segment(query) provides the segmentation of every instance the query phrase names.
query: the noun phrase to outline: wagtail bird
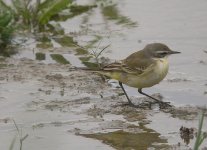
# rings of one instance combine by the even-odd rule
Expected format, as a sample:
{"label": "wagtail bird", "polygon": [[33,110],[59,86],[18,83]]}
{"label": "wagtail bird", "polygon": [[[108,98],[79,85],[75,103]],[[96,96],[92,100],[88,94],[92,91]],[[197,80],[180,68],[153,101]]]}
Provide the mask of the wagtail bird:
{"label": "wagtail bird", "polygon": [[169,64],[167,58],[168,56],[172,54],[177,54],[181,52],[173,51],[170,48],[164,44],[160,43],[153,43],[151,44],[147,44],[145,48],[130,55],[125,59],[118,62],[116,62],[109,64],[98,70],[93,71],[95,72],[104,75],[112,79],[115,79],[119,81],[119,84],[127,98],[129,105],[135,106],[131,101],[128,96],[122,84],[125,84],[131,87],[138,88],[138,92],[141,94],[146,96],[154,100],[160,104],[161,104],[165,103],[147,94],[142,91],[143,88],[147,88],[157,84],[164,79],[168,72]]}

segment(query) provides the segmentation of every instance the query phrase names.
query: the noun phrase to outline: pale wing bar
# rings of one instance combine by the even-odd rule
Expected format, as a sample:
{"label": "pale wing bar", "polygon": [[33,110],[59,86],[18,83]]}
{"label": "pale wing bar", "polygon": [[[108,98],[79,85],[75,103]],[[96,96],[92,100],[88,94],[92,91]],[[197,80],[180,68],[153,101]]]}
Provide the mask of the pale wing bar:
{"label": "pale wing bar", "polygon": [[130,67],[123,63],[117,62],[110,64],[104,67],[103,70],[104,71],[118,71],[127,73],[132,74],[139,75],[143,73],[144,73],[147,68],[145,67],[130,68]]}

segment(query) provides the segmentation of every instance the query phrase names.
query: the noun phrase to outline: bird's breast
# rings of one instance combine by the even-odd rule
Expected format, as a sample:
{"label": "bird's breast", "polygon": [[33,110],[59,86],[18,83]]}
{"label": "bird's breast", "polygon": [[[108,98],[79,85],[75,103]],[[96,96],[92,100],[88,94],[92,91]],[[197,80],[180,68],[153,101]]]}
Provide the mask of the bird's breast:
{"label": "bird's breast", "polygon": [[156,77],[157,75],[158,80],[160,80],[160,81],[164,79],[164,78],[167,74],[168,72],[169,64],[167,58],[162,58],[164,59],[160,59],[156,61],[156,65],[154,71]]}

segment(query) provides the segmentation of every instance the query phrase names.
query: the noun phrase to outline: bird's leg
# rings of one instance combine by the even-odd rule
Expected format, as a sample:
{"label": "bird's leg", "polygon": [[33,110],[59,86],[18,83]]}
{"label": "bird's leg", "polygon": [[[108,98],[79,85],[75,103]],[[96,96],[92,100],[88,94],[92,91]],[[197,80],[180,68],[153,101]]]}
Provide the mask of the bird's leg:
{"label": "bird's leg", "polygon": [[161,101],[143,92],[142,93],[142,89],[138,89],[138,91],[139,93],[148,97],[154,100],[159,103],[161,102]]}
{"label": "bird's leg", "polygon": [[142,93],[142,89],[138,89],[138,91],[139,93],[148,97],[156,101],[160,106],[162,109],[162,106],[170,106],[171,108],[171,105],[167,102],[162,102],[162,101],[155,98],[143,92]]}
{"label": "bird's leg", "polygon": [[122,84],[123,83],[119,81],[119,84],[125,95],[129,103],[129,105],[133,105],[134,107],[134,105],[129,98]]}

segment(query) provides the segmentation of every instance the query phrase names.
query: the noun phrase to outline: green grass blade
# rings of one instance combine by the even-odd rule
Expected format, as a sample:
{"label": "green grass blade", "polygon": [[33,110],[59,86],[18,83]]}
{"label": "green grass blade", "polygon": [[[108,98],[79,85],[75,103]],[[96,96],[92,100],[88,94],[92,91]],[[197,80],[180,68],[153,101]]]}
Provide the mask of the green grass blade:
{"label": "green grass blade", "polygon": [[5,12],[4,14],[0,15],[0,27],[5,27],[11,22],[12,18],[12,17],[11,13],[7,12],[8,13]]}
{"label": "green grass blade", "polygon": [[9,150],[13,150],[16,139],[16,135],[12,140],[11,144],[10,145]]}
{"label": "green grass blade", "polygon": [[51,6],[55,1],[56,0],[45,0],[44,2],[40,3],[39,8],[39,10],[42,10],[47,8]]}
{"label": "green grass blade", "polygon": [[49,8],[41,10],[42,12],[42,13],[39,17],[39,23],[43,25],[47,24],[52,16],[58,13],[66,8],[67,8],[68,5],[72,3],[72,0],[58,0],[54,2]]}
{"label": "green grass blade", "polygon": [[202,133],[202,129],[204,117],[204,113],[202,111],[201,116],[199,122],[199,124],[197,136],[194,146],[194,150],[198,150],[200,145],[201,145],[204,139],[203,138]]}

